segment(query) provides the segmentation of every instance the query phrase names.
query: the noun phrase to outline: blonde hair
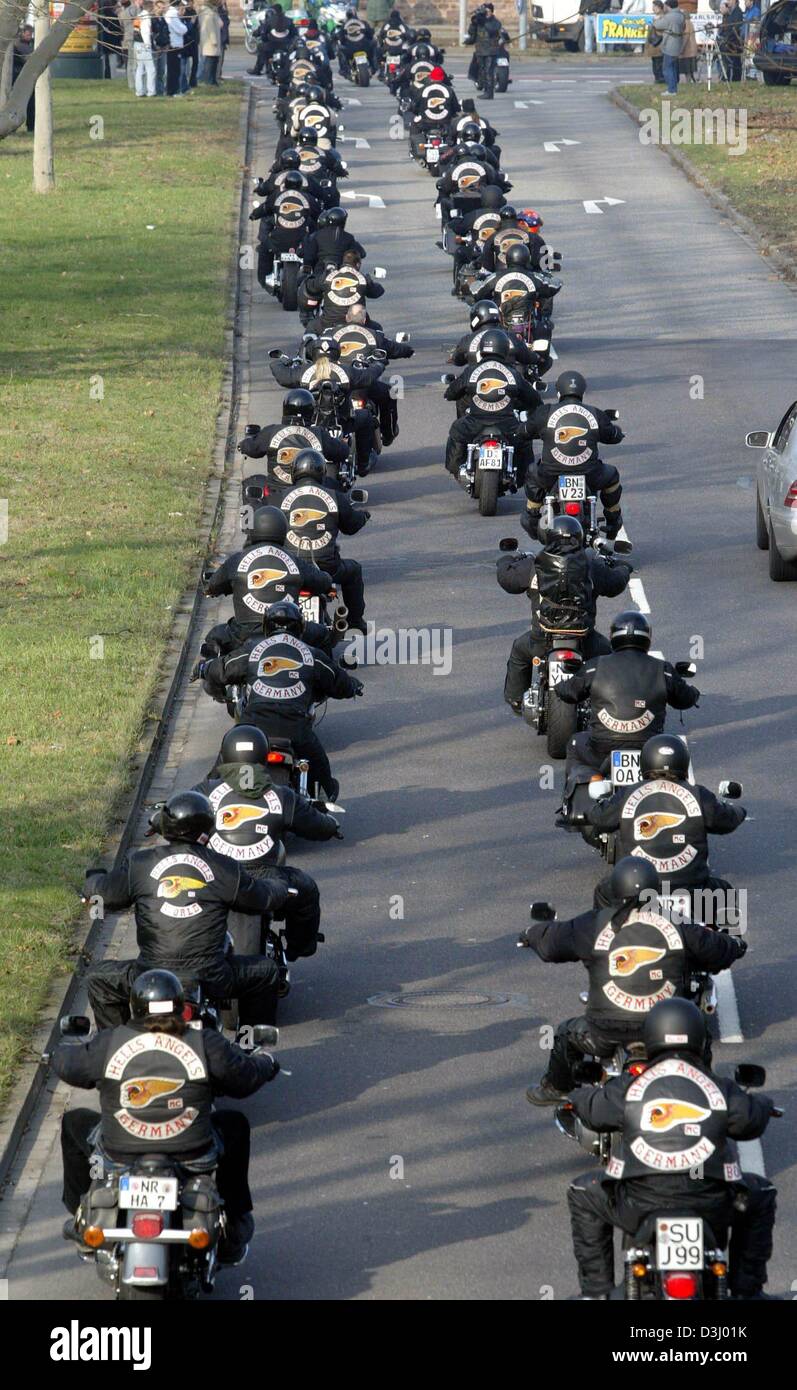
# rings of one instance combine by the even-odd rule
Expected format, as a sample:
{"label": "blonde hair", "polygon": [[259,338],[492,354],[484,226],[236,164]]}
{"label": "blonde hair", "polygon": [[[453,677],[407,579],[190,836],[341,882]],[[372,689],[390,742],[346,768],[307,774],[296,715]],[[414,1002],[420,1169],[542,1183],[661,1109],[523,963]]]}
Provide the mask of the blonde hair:
{"label": "blonde hair", "polygon": [[311,388],[331,379],[333,374],[332,369],[332,362],[329,356],[323,355],[313,365],[313,372],[310,384]]}

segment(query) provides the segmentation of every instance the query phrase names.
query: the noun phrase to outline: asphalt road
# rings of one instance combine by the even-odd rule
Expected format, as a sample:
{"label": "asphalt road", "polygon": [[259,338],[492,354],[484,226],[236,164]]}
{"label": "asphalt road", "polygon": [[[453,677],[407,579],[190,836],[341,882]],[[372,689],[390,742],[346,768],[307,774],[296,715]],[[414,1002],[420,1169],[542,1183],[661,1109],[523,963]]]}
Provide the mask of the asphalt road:
{"label": "asphalt road", "polygon": [[[519,499],[504,501],[496,519],[484,519],[441,468],[450,412],[438,381],[447,350],[465,327],[463,307],[450,297],[450,262],[435,248],[434,187],[389,132],[394,104],[381,86],[361,94],[340,81],[339,93],[362,100],[345,111],[346,134],[368,139],[369,149],[344,144],[354,190],[381,196],[385,209],[356,207],[349,225],[390,273],[377,316],[389,332],[410,329],[418,353],[402,370],[401,435],[368,482],[373,520],[346,548],[367,571],[368,615],[381,628],[431,628],[452,634],[451,673],[426,665],[375,666],[365,671],[366,699],[330,709],[321,728],[347,806],[345,843],[296,848],[295,862],[318,874],[328,943],[298,969],[282,1014],[281,1077],[245,1107],[253,1123],[252,1173],[258,1228],[247,1264],[220,1277],[215,1297],[231,1299],[569,1299],[577,1291],[564,1196],[567,1182],[589,1165],[524,1098],[525,1085],[545,1067],[541,1031],[579,1010],[580,969],[545,967],[513,944],[532,897],[546,896],[566,916],[586,906],[603,865],[575,838],[553,829],[559,790],[541,790],[545,748],[502,704],[501,689],[507,649],[527,620],[526,604],[499,591],[493,574],[497,540],[518,531]],[[722,1070],[743,1059],[765,1063],[771,1092],[789,1107],[795,988],[791,924],[792,782],[795,590],[771,584],[753,539],[753,457],[742,445],[747,429],[774,426],[793,397],[794,296],[743,239],[605,97],[611,80],[628,66],[530,63],[492,110],[517,203],[542,210],[547,238],[565,255],[555,341],[561,361],[586,373],[596,403],[620,408],[627,441],[613,453],[625,481],[625,517],[655,625],[655,645],[673,659],[686,658],[692,638],[704,640],[701,709],[686,716],[699,781],[740,777],[752,820],[715,852],[714,867],[749,892],[749,954],[734,973],[744,1044],[716,1048]],[[59,1235],[57,1120],[67,1095],[53,1086],[22,1154],[15,1189],[0,1209],[10,1299],[108,1298],[91,1268],[79,1266]],[[189,785],[209,766],[225,726],[223,711],[187,691],[157,786]],[[793,1278],[795,1187],[793,1125],[786,1120],[764,1137],[764,1160],[782,1195],[770,1290],[788,1296]],[[264,350],[296,343],[295,320],[254,288],[247,419],[275,419],[280,394],[265,387]],[[263,129],[257,172],[274,140],[268,88],[256,112]],[[608,197],[623,201],[590,215],[583,201]],[[542,142],[565,138],[579,142],[547,154]],[[602,627],[620,604],[602,604]]]}

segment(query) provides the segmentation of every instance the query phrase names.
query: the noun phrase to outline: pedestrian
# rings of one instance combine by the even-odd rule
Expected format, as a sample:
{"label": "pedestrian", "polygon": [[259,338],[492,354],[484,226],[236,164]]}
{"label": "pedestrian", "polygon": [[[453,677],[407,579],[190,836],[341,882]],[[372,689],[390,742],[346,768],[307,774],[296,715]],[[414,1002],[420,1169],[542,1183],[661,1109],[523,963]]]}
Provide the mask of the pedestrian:
{"label": "pedestrian", "polygon": [[167,0],[155,0],[152,21],[153,45],[156,79],[156,96],[164,96],[166,92],[167,62],[167,55],[170,44],[170,34],[168,25],[164,17],[167,6]]}
{"label": "pedestrian", "polygon": [[181,16],[189,29],[184,42],[184,55],[187,55],[187,86],[184,90],[196,89],[198,79],[199,53],[199,30],[197,10],[192,0],[187,0]]}
{"label": "pedestrian", "polygon": [[221,79],[226,52],[230,44],[230,17],[228,7],[224,0],[220,0],[218,7],[221,24],[221,51],[218,68],[217,77]]}
{"label": "pedestrian", "polygon": [[[646,56],[650,57],[654,82],[660,85],[664,85],[663,67],[663,58],[661,48],[663,38],[661,34],[656,31],[652,24],[649,28],[645,52]],[[665,10],[664,0],[652,0],[652,14],[654,20],[664,14]]]}
{"label": "pedestrian", "polygon": [[683,47],[678,61],[679,65],[679,74],[685,80],[693,83],[697,81],[696,69],[698,54],[696,34],[690,14],[688,12],[683,15],[685,19],[684,42]]}
{"label": "pedestrian", "polygon": [[663,74],[665,79],[668,95],[677,95],[679,76],[678,61],[683,45],[685,26],[685,14],[678,9],[678,0],[666,0],[666,9],[660,17],[653,20],[653,29],[662,35]]}
{"label": "pedestrian", "polygon": [[205,0],[199,11],[199,41],[201,61],[199,81],[206,84],[218,86],[218,65],[221,52],[221,20],[215,0]]}
{"label": "pedestrian", "polygon": [[737,82],[742,80],[743,28],[744,17],[737,0],[722,0],[720,11],[722,18],[718,38],[718,43],[730,81]]}
{"label": "pedestrian", "polygon": [[[13,43],[12,66],[12,84],[17,80],[28,57],[32,54],[35,44],[34,26],[26,23],[21,26]],[[35,88],[27,103],[25,128],[28,133],[33,133],[35,126]]]}
{"label": "pedestrian", "polygon": [[196,10],[189,0],[176,0],[179,15],[186,27],[183,44],[180,55],[180,95],[190,94],[190,76],[192,56],[196,51],[196,44],[191,42],[199,37],[196,25]]}
{"label": "pedestrian", "polygon": [[135,91],[137,97],[154,97],[156,93],[156,84],[155,63],[153,53],[153,41],[152,22],[153,0],[141,0],[141,13],[133,20],[133,44],[135,52]]}
{"label": "pedestrian", "polygon": [[606,45],[600,42],[596,46],[597,26],[597,15],[606,12],[605,0],[584,0],[583,16],[584,36],[584,52],[591,53],[597,49],[597,53],[605,53]]}
{"label": "pedestrian", "polygon": [[98,14],[98,45],[103,69],[102,74],[104,79],[112,79],[111,54],[116,54],[117,66],[121,66],[121,43],[122,29],[119,21],[115,0],[103,0],[99,7]]}
{"label": "pedestrian", "polygon": [[123,62],[126,69],[128,85],[131,90],[135,92],[135,78],[136,46],[134,42],[134,32],[133,28],[134,20],[140,15],[140,5],[132,0],[119,0],[118,13],[122,31],[121,43]]}
{"label": "pedestrian", "polygon": [[171,97],[181,97],[181,53],[186,29],[186,25],[180,16],[178,4],[170,3],[163,14],[169,30],[169,48],[167,54],[166,96]]}

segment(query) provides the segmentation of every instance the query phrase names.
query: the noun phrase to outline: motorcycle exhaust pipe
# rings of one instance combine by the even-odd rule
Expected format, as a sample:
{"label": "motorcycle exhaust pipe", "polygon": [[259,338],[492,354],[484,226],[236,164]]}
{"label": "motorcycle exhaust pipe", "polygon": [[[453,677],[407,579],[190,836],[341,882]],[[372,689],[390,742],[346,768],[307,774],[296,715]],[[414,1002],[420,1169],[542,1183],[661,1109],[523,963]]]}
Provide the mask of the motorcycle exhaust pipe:
{"label": "motorcycle exhaust pipe", "polygon": [[344,605],[340,605],[335,612],[333,627],[335,632],[344,633],[348,630],[348,608]]}

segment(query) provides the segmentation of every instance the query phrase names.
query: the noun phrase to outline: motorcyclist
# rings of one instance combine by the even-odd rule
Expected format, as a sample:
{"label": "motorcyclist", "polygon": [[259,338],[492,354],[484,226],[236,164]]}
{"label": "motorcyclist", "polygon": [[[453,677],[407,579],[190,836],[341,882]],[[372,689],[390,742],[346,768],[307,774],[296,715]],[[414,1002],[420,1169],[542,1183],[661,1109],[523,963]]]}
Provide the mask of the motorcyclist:
{"label": "motorcyclist", "polygon": [[260,428],[256,426],[247,427],[247,433],[238,445],[238,451],[252,459],[267,459],[267,474],[250,475],[243,481],[244,503],[248,501],[247,486],[261,488],[260,497],[272,499],[278,504],[280,498],[292,485],[291,465],[297,453],[306,448],[319,450],[327,461],[337,466],[348,459],[348,446],[343,440],[332,436],[325,427],[312,423],[316,408],[312,393],[300,387],[287,392],[283,399],[281,423]]}
{"label": "motorcyclist", "polygon": [[650,737],[664,729],[667,707],[682,710],[694,707],[699,700],[700,690],[685,681],[667,661],[650,654],[652,627],[646,616],[636,610],[625,610],[613,619],[610,630],[611,654],[593,657],[574,675],[557,684],[557,697],[569,704],[590,703],[590,726],[572,737],[568,752],[568,772],[573,764],[579,764],[594,771],[606,770],[612,749],[640,749]]}
{"label": "motorcyclist", "polygon": [[379,56],[397,58],[402,54],[410,40],[412,31],[402,18],[397,9],[392,9],[385,20],[376,32],[376,43]]}
{"label": "motorcyclist", "polygon": [[[260,633],[264,614],[271,605],[286,597],[296,602],[303,591],[315,596],[327,596],[334,588],[333,578],[306,556],[296,556],[286,544],[288,525],[286,516],[276,505],[258,506],[253,512],[245,546],[227,557],[223,563],[205,582],[205,594],[210,597],[232,595],[234,612],[231,620],[210,630],[203,644],[204,659],[228,651]],[[329,639],[326,628],[320,624],[309,624],[306,640],[313,646],[326,647]],[[201,677],[201,660],[192,674],[196,680]]]}
{"label": "motorcyclist", "polygon": [[483,246],[489,242],[500,222],[499,210],[504,200],[503,190],[495,184],[481,184],[479,188],[479,200],[470,210],[464,211],[454,208],[449,209],[449,234],[455,238],[453,257],[453,293],[457,293],[460,272],[466,265],[473,264],[475,270]]}
{"label": "motorcyclist", "polygon": [[[448,357],[448,361],[459,366],[477,362],[480,345],[487,331],[491,328],[502,329],[500,311],[495,301],[481,300],[472,307],[470,318],[470,328],[459,340]],[[539,356],[519,338],[510,334],[510,362],[522,369],[535,366]]]}
{"label": "motorcyclist", "polygon": [[461,114],[451,120],[447,134],[448,144],[443,149],[440,156],[440,167],[441,173],[452,165],[472,154],[474,147],[478,147],[480,158],[492,165],[496,171],[500,171],[500,164],[494,149],[488,146],[482,140],[482,128],[479,122]]}
{"label": "motorcyclist", "polygon": [[360,269],[360,257],[353,247],[343,253],[340,267],[318,265],[316,269],[300,286],[300,305],[303,309],[302,320],[308,324],[314,315],[317,320],[317,327],[323,330],[336,327],[345,322],[347,312],[354,304],[381,297],[384,293],[384,287]]}
{"label": "motorcyclist", "polygon": [[660,878],[652,865],[631,856],[619,859],[612,872],[612,906],[582,913],[573,919],[560,922],[550,918],[535,921],[519,939],[547,963],[583,962],[588,973],[588,995],[585,1015],[568,1019],[557,1027],[546,1071],[538,1084],[528,1087],[527,1098],[533,1106],[560,1105],[578,1083],[573,1074],[574,1065],[585,1056],[609,1059],[618,1045],[626,1048],[642,1041],[643,1022],[649,1010],[662,1000],[689,995],[690,973],[695,970],[715,974],[728,968],[748,950],[744,940],[672,917],[659,904]]}
{"label": "motorcyclist", "polygon": [[286,113],[282,119],[282,130],[276,148],[277,155],[286,147],[295,147],[301,129],[309,124],[314,128],[318,137],[318,147],[326,150],[335,146],[338,131],[337,122],[334,112],[340,109],[340,102],[333,92],[325,91],[319,84],[306,84],[298,96],[288,102]]}
{"label": "motorcyclist", "polygon": [[[448,222],[455,207],[463,214],[483,205],[482,194],[485,187],[498,187],[504,195],[513,187],[504,173],[496,168],[486,156],[485,147],[477,144],[469,146],[461,159],[453,163],[436,183],[443,222]],[[466,206],[461,206],[464,200]]]}
{"label": "motorcyclist", "polygon": [[262,288],[274,290],[273,271],[274,257],[283,252],[294,251],[300,254],[305,240],[313,228],[322,206],[305,186],[306,176],[297,170],[287,170],[280,188],[253,209],[249,216],[249,221],[260,220],[258,251],[257,278]]}
{"label": "motorcyclist", "polygon": [[[619,854],[631,854],[653,865],[670,892],[705,890],[725,896],[732,890],[728,881],[710,874],[708,859],[708,836],[731,834],[746,818],[745,808],[715,796],[708,788],[689,782],[689,751],[683,739],[659,734],[647,740],[641,751],[641,781],[591,804],[587,813],[590,824],[598,830],[616,831]],[[596,890],[595,903],[610,902],[608,881],[602,880]]]}
{"label": "motorcyclist", "polygon": [[435,70],[436,62],[432,46],[425,44],[415,44],[405,56],[399,68],[387,85],[389,90],[398,100],[399,110],[408,109],[412,100],[428,82],[430,73]]}
{"label": "motorcyclist", "polygon": [[315,231],[306,239],[303,249],[303,261],[305,270],[309,273],[313,273],[318,265],[328,268],[332,266],[340,267],[344,256],[348,252],[354,252],[359,259],[363,259],[368,253],[346,228],[348,214],[346,210],[338,206],[325,211],[320,215]]}
{"label": "motorcyclist", "polygon": [[561,373],[556,382],[558,404],[542,405],[526,426],[528,437],[542,440],[542,453],[539,462],[529,471],[526,481],[527,511],[521,523],[532,539],[536,536],[540,513],[546,494],[562,474],[583,473],[587,488],[599,491],[605,517],[607,538],[614,539],[623,525],[620,504],[622,488],[616,467],[603,463],[598,454],[598,444],[616,445],[624,439],[623,430],[603,411],[583,403],[587,384],[580,372],[568,371]]}
{"label": "motorcyclist", "polygon": [[309,363],[298,358],[290,359],[284,354],[269,356],[269,365],[273,375],[281,386],[301,387],[316,393],[325,382],[337,387],[341,396],[338,418],[343,428],[352,430],[355,436],[358,472],[364,476],[369,470],[375,455],[375,422],[369,409],[353,407],[350,397],[352,390],[359,388],[370,396],[373,387],[384,371],[384,363],[377,361],[348,360],[342,363],[340,345],[333,337],[324,333],[307,343]]}
{"label": "motorcyclist", "polygon": [[87,978],[88,996],[99,1029],[127,1023],[129,993],[136,978],[149,969],[173,970],[181,980],[199,981],[214,998],[239,1000],[239,1026],[275,1022],[277,1007],[277,973],[272,961],[228,955],[226,948],[227,917],[231,910],[259,913],[280,913],[287,900],[287,890],[280,882],[255,882],[245,871],[206,846],[216,821],[207,798],[194,791],[175,792],[150,818],[151,829],[169,843],[137,849],[119,869],[88,869],[83,897],[101,903],[103,912],[134,908],[138,954],[134,961],[105,960],[90,968]]}
{"label": "motorcyclist", "polygon": [[[614,1284],[613,1227],[634,1234],[648,1214],[696,1211],[710,1226],[719,1248],[725,1249],[730,1228],[729,1284],[733,1298],[760,1299],[766,1280],[775,1218],[776,1190],[766,1178],[740,1170],[736,1143],[761,1137],[773,1112],[772,1100],[765,1093],[753,1096],[730,1079],[713,1074],[703,1058],[707,1023],[695,1005],[679,998],[660,1002],[644,1019],[643,1038],[649,1066],[640,1077],[629,1073],[610,1079],[601,1087],[586,1087],[574,1093],[570,1101],[578,1117],[593,1130],[622,1134],[622,1153],[609,1174],[591,1173],[574,1180],[567,1194],[582,1298],[607,1299]],[[652,1121],[658,1099],[664,1104],[681,1103],[683,1114],[699,1115],[699,1123],[679,1122],[657,1132]]]}
{"label": "motorcyclist", "polygon": [[540,571],[545,579],[546,569],[555,569],[568,563],[568,557],[583,557],[583,591],[581,607],[586,633],[580,643],[582,653],[588,657],[610,652],[611,648],[607,639],[596,630],[597,597],[615,597],[623,591],[632,572],[632,565],[623,559],[598,553],[592,549],[585,549],[583,530],[577,518],[565,515],[555,517],[549,530],[545,532],[543,549],[537,553],[517,551],[500,555],[497,566],[497,581],[505,591],[512,594],[526,593],[531,602],[531,622],[529,630],[514,641],[508,662],[503,696],[515,714],[521,715],[524,694],[531,684],[534,658],[544,656],[547,649],[548,634],[541,618]]}
{"label": "motorcyclist", "polygon": [[442,67],[436,66],[430,70],[426,83],[416,89],[410,88],[408,99],[411,116],[410,133],[411,150],[417,155],[419,142],[427,133],[436,132],[443,136],[452,117],[459,111],[459,103],[452,84]]}
{"label": "motorcyclist", "polygon": [[[315,955],[321,919],[320,898],[317,882],[308,874],[286,863],[285,839],[288,832],[316,842],[342,837],[338,820],[308,798],[286,786],[275,786],[268,771],[269,740],[258,726],[238,724],[225,734],[217,761],[205,780],[194,788],[208,797],[215,816],[215,830],[209,841],[210,848],[244,865],[253,879],[275,880],[296,893],[288,898],[284,911],[287,959],[291,961]],[[236,922],[233,913],[227,925],[235,941]]]}
{"label": "motorcyclist", "polygon": [[502,46],[510,37],[499,21],[495,18],[493,5],[489,3],[480,7],[471,18],[468,34],[464,40],[465,46],[474,45],[475,71],[468,74],[477,84],[485,99],[493,99],[495,76],[495,60]]}
{"label": "motorcyclist", "polygon": [[[483,246],[480,261],[480,268],[492,274],[505,272],[511,267],[524,271],[544,269],[548,248],[543,238],[530,228],[519,212],[510,205],[504,205],[500,210],[500,220],[493,236],[488,239]],[[518,245],[527,246],[529,253],[528,259],[522,255],[511,260],[507,259],[509,253]]]}
{"label": "motorcyclist", "polygon": [[[300,126],[296,139],[296,147],[299,152],[301,169],[319,181],[327,180],[331,181],[333,189],[338,180],[349,178],[348,166],[334,147],[320,149],[318,133],[312,125]],[[328,196],[328,208],[334,206],[336,200]]]}
{"label": "motorcyclist", "polygon": [[521,427],[516,412],[524,409],[535,412],[540,397],[512,361],[512,345],[508,335],[502,329],[490,327],[484,335],[478,349],[476,366],[467,366],[445,391],[445,399],[453,402],[465,397],[469,402],[465,413],[452,423],[447,444],[445,467],[456,478],[467,461],[467,445],[477,439],[486,423],[493,425],[502,438],[515,445],[514,459],[519,481],[523,480],[531,455],[520,434]]}
{"label": "motorcyclist", "polygon": [[[340,345],[341,359],[344,363],[356,357],[368,358],[374,349],[385,353],[387,360],[412,357],[415,353],[406,335],[400,339],[390,339],[380,329],[368,324],[366,310],[362,304],[355,304],[347,311],[346,324],[328,334]],[[387,447],[398,437],[399,429],[397,395],[392,385],[381,379],[372,383],[369,389],[370,398],[377,404],[382,442]]]}
{"label": "motorcyclist", "polygon": [[255,66],[247,71],[250,75],[260,76],[269,59],[286,54],[295,43],[297,30],[293,22],[283,14],[281,4],[275,4],[267,10],[256,33],[258,44]]}
{"label": "motorcyclist", "polygon": [[475,282],[472,287],[475,302],[485,298],[493,299],[498,303],[504,319],[520,308],[526,309],[525,317],[531,318],[535,302],[542,301],[543,313],[549,317],[553,298],[561,289],[561,282],[553,276],[533,265],[534,257],[529,245],[521,241],[507,246],[504,258],[505,268],[499,268],[486,279]]}
{"label": "motorcyclist", "polygon": [[353,505],[346,494],[327,476],[323,458],[312,450],[306,450],[296,456],[292,467],[294,487],[282,498],[281,508],[289,523],[286,541],[287,548],[297,556],[311,557],[339,585],[344,604],[348,610],[348,626],[365,634],[364,608],[365,604],[362,569],[358,562],[341,556],[338,545],[338,535],[356,535],[370,519],[370,512]]}
{"label": "motorcyclist", "polygon": [[[363,683],[351,676],[317,648],[311,648],[304,640],[305,622],[299,607],[287,599],[271,606],[264,616],[262,638],[250,640],[229,656],[210,661],[203,674],[204,689],[216,700],[226,702],[228,686],[234,685],[245,688],[242,713],[244,722],[260,727],[269,738],[290,739],[295,755],[309,762],[310,779],[322,789],[327,801],[337,802],[340,784],[332,775],[328,757],[313,727],[313,706],[322,700],[352,698],[363,694]],[[243,903],[240,910],[255,912],[271,909]],[[282,886],[265,883],[257,886],[262,890]]]}
{"label": "motorcyclist", "polygon": [[376,38],[373,28],[368,22],[358,16],[356,8],[348,8],[343,23],[336,29],[336,43],[339,60],[339,69],[341,76],[348,77],[351,71],[351,63],[355,53],[363,51],[368,55],[369,63],[372,72],[376,72],[378,65]]}
{"label": "motorcyclist", "polygon": [[461,124],[467,121],[475,122],[480,128],[479,141],[486,146],[489,152],[497,161],[500,168],[501,149],[496,143],[496,138],[499,133],[484,116],[477,112],[473,97],[467,97],[462,100],[460,114],[453,120],[451,130],[452,138],[455,138]]}
{"label": "motorcyclist", "polygon": [[305,192],[322,208],[327,193],[315,176],[301,168],[301,160],[299,150],[295,148],[290,148],[283,151],[273,164],[267,175],[256,184],[254,190],[255,196],[269,200],[285,188],[287,173],[298,172],[302,183],[292,180],[291,185],[295,190]]}
{"label": "motorcyclist", "polygon": [[[64,1223],[64,1237],[80,1241],[87,1222],[81,1205],[94,1177],[90,1160],[95,1151],[115,1163],[125,1164],[148,1153],[169,1154],[193,1174],[212,1173],[225,1210],[225,1231],[218,1250],[220,1264],[238,1264],[245,1258],[254,1230],[251,1195],[248,1186],[249,1124],[243,1112],[217,1107],[215,1098],[247,1099],[278,1074],[279,1065],[269,1053],[258,1049],[246,1052],[227,1040],[220,1031],[194,1029],[184,1020],[185,996],[182,984],[172,972],[161,968],[144,971],[132,983],[128,1004],[129,1022],[99,1029],[86,1043],[62,1042],[51,1055],[55,1074],[69,1086],[99,1092],[100,1111],[71,1107],[62,1117],[63,1203],[72,1216]],[[131,1099],[150,1078],[175,1083],[163,1087],[148,1100],[144,1110]]]}

